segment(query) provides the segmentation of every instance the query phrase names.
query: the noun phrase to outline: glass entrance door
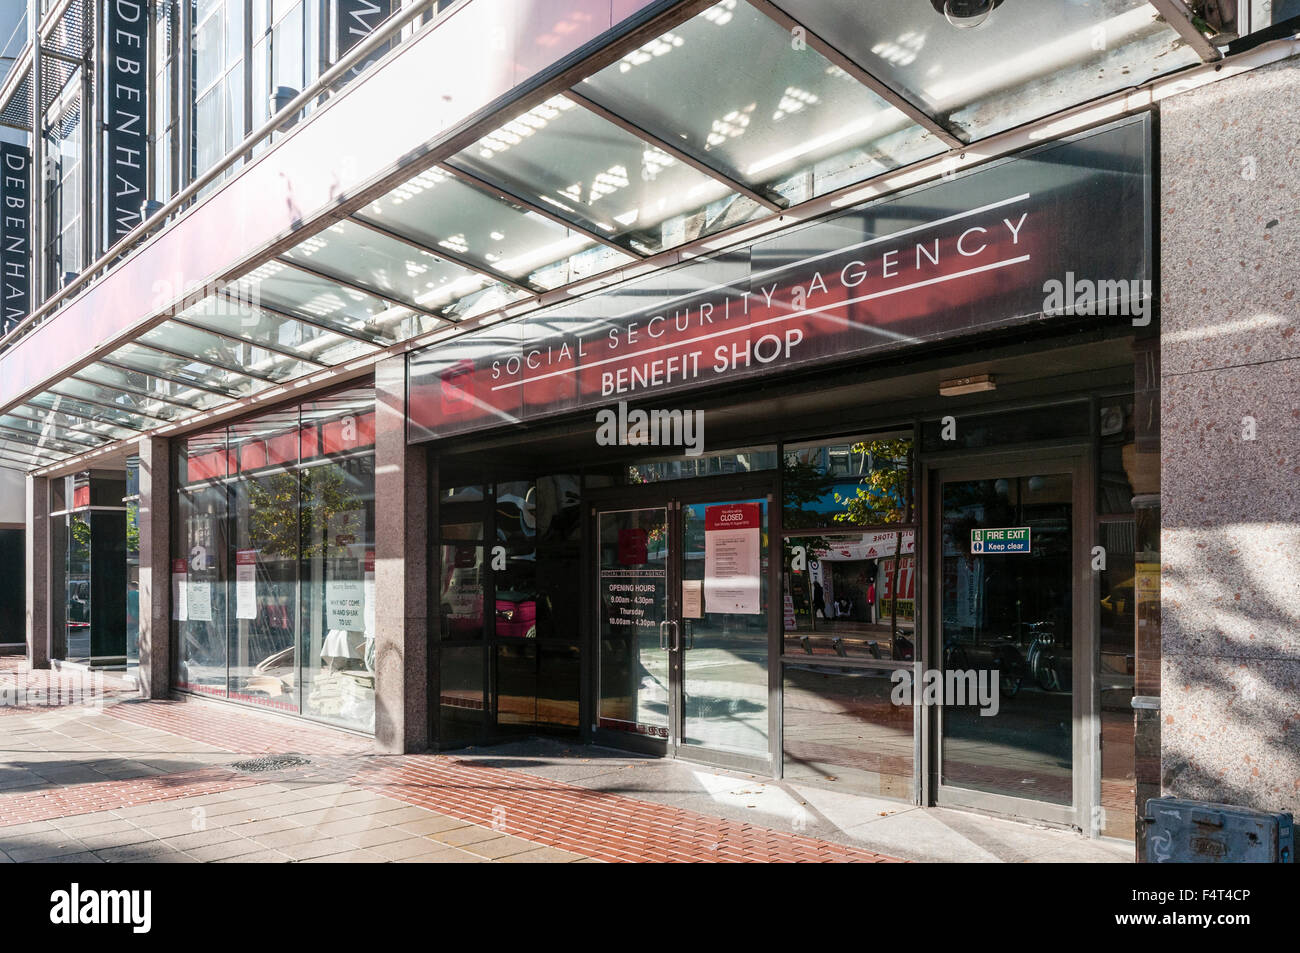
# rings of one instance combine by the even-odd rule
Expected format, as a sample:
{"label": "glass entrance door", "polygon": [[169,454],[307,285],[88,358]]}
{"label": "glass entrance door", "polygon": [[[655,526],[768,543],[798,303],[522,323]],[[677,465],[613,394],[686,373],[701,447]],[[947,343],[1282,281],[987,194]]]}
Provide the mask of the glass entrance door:
{"label": "glass entrance door", "polygon": [[769,750],[768,662],[769,628],[768,558],[768,501],[764,498],[741,498],[682,503],[681,579],[679,584],[682,637],[682,745],[730,755],[766,758]]}
{"label": "glass entrance door", "polygon": [[670,667],[674,660],[670,594],[670,555],[675,551],[670,538],[667,504],[642,508],[602,510],[595,515],[595,534],[598,541],[596,592],[599,670],[597,726],[600,730],[640,736],[651,741],[655,749],[666,751],[676,707],[672,699]]}
{"label": "glass entrance door", "polygon": [[938,710],[937,803],[976,807],[1063,823],[1078,823],[1088,792],[1079,782],[1089,771],[1082,722],[1087,712],[1082,689],[1084,649],[1091,643],[1079,621],[1079,475],[1071,461],[942,470],[937,474],[938,536],[933,554],[934,624],[938,638],[932,654],[942,671],[942,703]]}
{"label": "glass entrance door", "polygon": [[769,505],[768,495],[683,493],[642,507],[613,504],[595,508],[593,530],[597,545],[594,607],[598,646],[596,729],[601,741],[658,753],[759,770],[770,766],[769,649]]}

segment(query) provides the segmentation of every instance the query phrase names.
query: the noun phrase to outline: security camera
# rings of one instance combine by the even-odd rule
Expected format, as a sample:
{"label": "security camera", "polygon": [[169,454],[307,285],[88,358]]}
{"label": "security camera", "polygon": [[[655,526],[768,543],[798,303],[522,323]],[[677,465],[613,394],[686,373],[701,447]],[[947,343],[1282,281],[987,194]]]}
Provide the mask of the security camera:
{"label": "security camera", "polygon": [[945,17],[948,22],[955,27],[964,29],[980,26],[988,20],[994,9],[1001,5],[1004,0],[930,0],[934,9]]}

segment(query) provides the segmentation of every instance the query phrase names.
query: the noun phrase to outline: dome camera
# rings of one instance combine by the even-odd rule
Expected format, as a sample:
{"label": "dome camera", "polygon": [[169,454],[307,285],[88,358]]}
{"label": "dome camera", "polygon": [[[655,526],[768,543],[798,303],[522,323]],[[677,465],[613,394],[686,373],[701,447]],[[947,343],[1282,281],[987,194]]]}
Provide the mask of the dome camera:
{"label": "dome camera", "polygon": [[1002,4],[1003,0],[929,0],[935,10],[944,16],[949,23],[957,28],[966,29],[980,26],[988,20],[994,10]]}

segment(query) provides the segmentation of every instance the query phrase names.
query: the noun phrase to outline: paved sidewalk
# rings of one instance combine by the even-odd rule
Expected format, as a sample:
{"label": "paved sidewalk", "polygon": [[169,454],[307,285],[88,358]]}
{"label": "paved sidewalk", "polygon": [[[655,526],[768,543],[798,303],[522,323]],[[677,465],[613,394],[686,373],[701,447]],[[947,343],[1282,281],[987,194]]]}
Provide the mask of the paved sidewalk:
{"label": "paved sidewalk", "polygon": [[890,862],[893,858],[835,839],[822,839],[656,800],[607,791],[462,755],[381,756],[369,754],[370,740],[349,733],[204,701],[143,701],[107,680],[72,704],[48,705],[81,686],[74,675],[23,671],[18,658],[0,659],[0,862],[496,862],[723,861]]}

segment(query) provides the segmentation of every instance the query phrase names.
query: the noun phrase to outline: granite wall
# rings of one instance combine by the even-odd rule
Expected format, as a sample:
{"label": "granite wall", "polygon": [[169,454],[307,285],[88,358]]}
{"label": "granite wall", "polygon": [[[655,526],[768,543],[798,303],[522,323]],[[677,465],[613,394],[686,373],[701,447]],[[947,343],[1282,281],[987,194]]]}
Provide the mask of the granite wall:
{"label": "granite wall", "polygon": [[1300,332],[1300,59],[1292,59],[1166,100],[1160,113],[1161,442],[1162,637],[1161,766],[1163,793],[1300,813]]}

